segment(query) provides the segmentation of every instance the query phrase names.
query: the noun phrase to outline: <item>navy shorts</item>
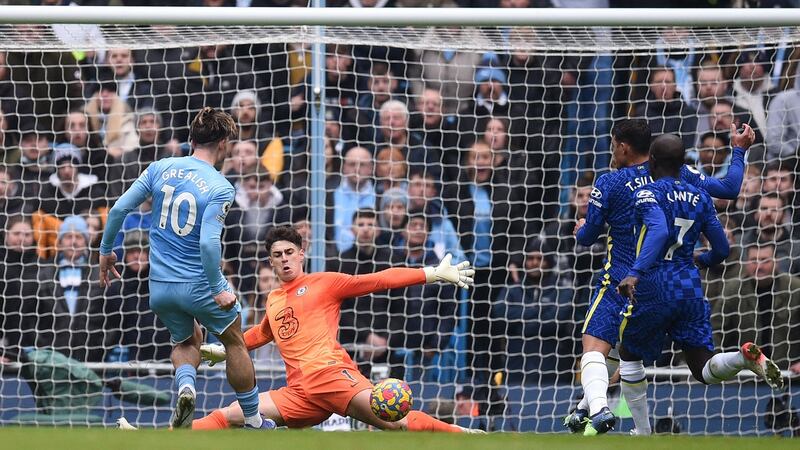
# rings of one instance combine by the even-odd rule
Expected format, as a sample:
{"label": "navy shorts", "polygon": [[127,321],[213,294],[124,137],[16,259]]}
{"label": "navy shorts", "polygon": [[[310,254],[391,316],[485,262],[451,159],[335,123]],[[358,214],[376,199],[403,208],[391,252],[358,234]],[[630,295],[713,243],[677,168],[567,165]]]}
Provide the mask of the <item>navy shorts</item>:
{"label": "navy shorts", "polygon": [[635,303],[626,307],[620,329],[620,337],[622,345],[627,351],[647,361],[656,361],[660,355],[667,335],[682,349],[693,348],[705,348],[713,352],[714,347],[710,317],[710,304],[705,298],[675,300],[650,298],[641,298]]}
{"label": "navy shorts", "polygon": [[613,347],[617,344],[619,337],[619,333],[622,320],[622,313],[625,309],[628,301],[618,293],[615,285],[610,284],[606,286],[601,286],[595,290],[584,323],[581,333],[586,334],[602,340],[608,343]]}

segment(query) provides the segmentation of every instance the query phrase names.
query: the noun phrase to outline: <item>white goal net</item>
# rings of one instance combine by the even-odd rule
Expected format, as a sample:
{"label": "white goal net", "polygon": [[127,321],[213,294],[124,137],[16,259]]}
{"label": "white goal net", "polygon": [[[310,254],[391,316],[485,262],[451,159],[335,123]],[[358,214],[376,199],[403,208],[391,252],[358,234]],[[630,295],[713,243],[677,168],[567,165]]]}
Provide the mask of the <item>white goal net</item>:
{"label": "white goal net", "polygon": [[[399,265],[425,266],[450,253],[477,266],[476,287],[468,292],[438,285],[396,290],[345,301],[342,308],[340,340],[366,374],[376,379],[394,375],[410,381],[418,407],[463,425],[509,431],[562,432],[562,419],[578,401],[581,327],[606,250],[605,240],[584,248],[573,239],[574,224],[585,214],[594,178],[610,170],[611,126],[625,118],[647,119],[653,134],[679,133],[689,151],[687,163],[710,177],[725,177],[730,163],[729,123],[748,123],[757,131],[738,200],[715,202],[734,249],[722,267],[704,273],[717,347],[728,351],[749,340],[761,342],[788,377],[787,391],[776,394],[750,376],[710,388],[692,380],[678,351],[665,342],[663,356],[651,366],[650,407],[654,429],[697,434],[763,434],[800,432],[796,375],[800,368],[800,241],[797,157],[800,140],[800,86],[796,86],[798,28],[556,27],[370,27],[107,25],[0,25],[0,138],[4,163],[0,168],[0,219],[3,225],[0,270],[0,424],[110,425],[121,415],[141,426],[166,426],[173,403],[169,334],[148,307],[148,203],[128,216],[116,243],[123,278],[104,291],[97,283],[98,248],[108,209],[148,164],[161,158],[188,155],[188,122],[202,106],[230,111],[241,127],[222,169],[237,191],[223,237],[225,273],[239,294],[247,328],[263,319],[265,295],[278,284],[266,260],[263,237],[276,224],[294,224],[308,241],[307,251],[328,270],[359,274]],[[235,400],[219,367],[200,368],[198,415]],[[261,391],[284,385],[282,361],[271,345],[253,352]],[[324,181],[315,183],[312,176],[313,123],[324,120]],[[312,87],[313,45],[320,42],[324,93]],[[615,384],[611,385],[612,408],[623,418],[622,431],[633,428]],[[324,223],[314,223],[316,207],[323,208]],[[324,117],[315,117],[323,93]],[[311,200],[323,189],[322,205]]]}

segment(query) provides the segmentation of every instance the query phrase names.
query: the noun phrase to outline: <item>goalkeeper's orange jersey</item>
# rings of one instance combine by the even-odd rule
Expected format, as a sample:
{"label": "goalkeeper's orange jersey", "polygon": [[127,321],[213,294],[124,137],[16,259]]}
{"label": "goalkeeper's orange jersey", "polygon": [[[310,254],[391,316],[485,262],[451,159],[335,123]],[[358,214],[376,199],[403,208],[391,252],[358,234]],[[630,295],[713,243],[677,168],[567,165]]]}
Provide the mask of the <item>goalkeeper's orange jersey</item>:
{"label": "goalkeeper's orange jersey", "polygon": [[355,368],[354,363],[337,340],[341,302],[345,299],[361,296],[373,292],[425,283],[426,279],[424,271],[418,268],[391,268],[377,273],[353,276],[339,273],[327,272],[302,275],[270,293],[267,300],[265,317],[259,325],[245,332],[244,336],[248,351],[274,340],[286,364],[287,385],[291,386],[301,384],[305,375],[330,366],[344,363]]}

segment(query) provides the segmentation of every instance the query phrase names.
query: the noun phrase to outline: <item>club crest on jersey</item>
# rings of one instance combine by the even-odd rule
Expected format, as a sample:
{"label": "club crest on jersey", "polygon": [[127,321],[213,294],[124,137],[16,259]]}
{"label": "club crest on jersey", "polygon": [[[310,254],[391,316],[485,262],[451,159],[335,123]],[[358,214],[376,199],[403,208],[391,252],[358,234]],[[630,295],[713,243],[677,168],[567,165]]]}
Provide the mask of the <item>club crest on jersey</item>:
{"label": "club crest on jersey", "polygon": [[231,202],[227,200],[222,206],[222,212],[221,214],[217,216],[217,218],[220,222],[224,224],[225,220],[226,217],[230,210],[231,206]]}
{"label": "club crest on jersey", "polygon": [[296,296],[298,296],[298,297],[303,295],[307,292],[308,288],[307,286],[301,286],[296,292]]}

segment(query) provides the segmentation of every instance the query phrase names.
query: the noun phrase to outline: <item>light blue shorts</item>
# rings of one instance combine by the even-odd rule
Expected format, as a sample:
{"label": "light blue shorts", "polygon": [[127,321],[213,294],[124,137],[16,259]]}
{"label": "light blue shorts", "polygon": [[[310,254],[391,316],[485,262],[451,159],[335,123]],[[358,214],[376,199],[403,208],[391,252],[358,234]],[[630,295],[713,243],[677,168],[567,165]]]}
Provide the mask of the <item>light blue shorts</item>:
{"label": "light blue shorts", "polygon": [[175,343],[180,343],[192,337],[194,330],[194,323],[195,319],[210,332],[215,335],[220,335],[235,321],[241,310],[239,301],[229,311],[222,310],[214,300],[207,283],[169,282],[150,280],[150,306],[171,333],[171,340]]}

